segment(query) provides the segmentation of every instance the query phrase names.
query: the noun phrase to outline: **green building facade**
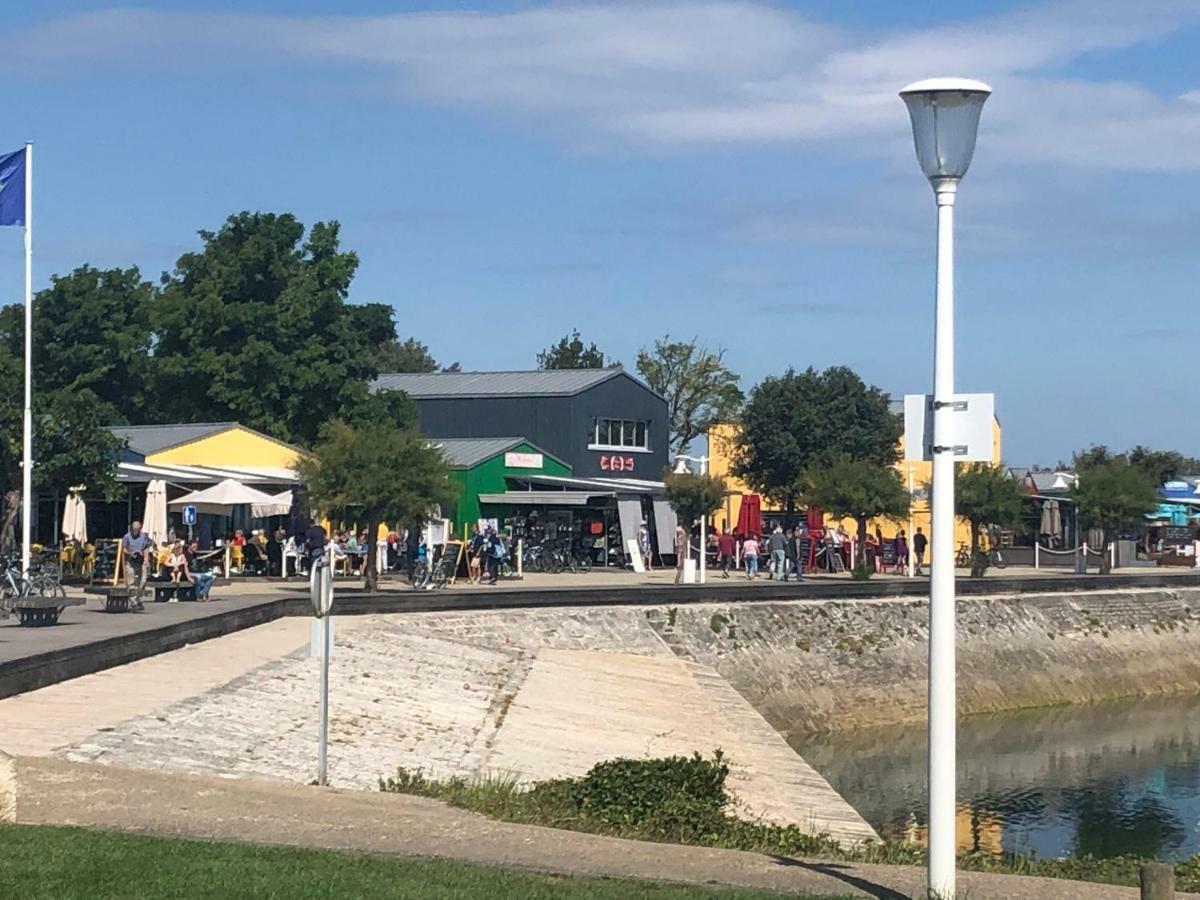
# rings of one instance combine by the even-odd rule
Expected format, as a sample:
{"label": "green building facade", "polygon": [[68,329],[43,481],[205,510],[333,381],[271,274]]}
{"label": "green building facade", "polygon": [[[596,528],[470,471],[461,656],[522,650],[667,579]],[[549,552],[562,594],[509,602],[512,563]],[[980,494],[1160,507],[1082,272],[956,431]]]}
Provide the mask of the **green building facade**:
{"label": "green building facade", "polygon": [[449,438],[436,441],[452,468],[451,479],[459,489],[453,510],[447,511],[446,517],[452,519],[457,535],[468,534],[471,527],[482,515],[479,499],[481,494],[502,493],[509,490],[508,478],[535,475],[569,477],[573,473],[571,467],[522,438]]}

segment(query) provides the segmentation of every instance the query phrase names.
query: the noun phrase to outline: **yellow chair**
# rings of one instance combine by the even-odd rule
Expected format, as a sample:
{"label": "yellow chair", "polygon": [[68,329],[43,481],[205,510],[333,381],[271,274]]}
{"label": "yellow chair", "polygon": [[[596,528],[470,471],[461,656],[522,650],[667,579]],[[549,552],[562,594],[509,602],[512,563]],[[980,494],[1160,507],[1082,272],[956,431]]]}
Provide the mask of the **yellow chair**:
{"label": "yellow chair", "polygon": [[244,571],[244,554],[243,547],[238,545],[231,545],[231,567],[240,574]]}

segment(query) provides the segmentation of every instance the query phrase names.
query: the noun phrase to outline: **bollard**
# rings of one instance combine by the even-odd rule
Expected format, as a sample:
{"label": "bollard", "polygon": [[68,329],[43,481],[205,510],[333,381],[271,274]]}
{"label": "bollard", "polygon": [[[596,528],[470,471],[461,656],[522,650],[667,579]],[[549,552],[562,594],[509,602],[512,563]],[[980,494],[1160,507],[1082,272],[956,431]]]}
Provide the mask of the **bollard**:
{"label": "bollard", "polygon": [[1140,892],[1141,900],[1175,900],[1175,882],[1173,865],[1166,863],[1148,863],[1142,865],[1140,869]]}

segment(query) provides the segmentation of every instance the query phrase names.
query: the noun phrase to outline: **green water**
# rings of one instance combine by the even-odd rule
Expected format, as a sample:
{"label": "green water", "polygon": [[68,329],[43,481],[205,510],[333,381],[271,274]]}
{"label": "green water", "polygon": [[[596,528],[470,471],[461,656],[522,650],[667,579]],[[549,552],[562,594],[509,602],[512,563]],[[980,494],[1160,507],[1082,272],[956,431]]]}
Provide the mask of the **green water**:
{"label": "green water", "polygon": [[[959,849],[1001,850],[1047,857],[1086,853],[1101,857],[1130,853],[1176,860],[1200,853],[1200,697],[1186,697],[1037,710],[965,719],[960,723],[958,751]],[[861,731],[845,735],[792,738],[792,745],[882,834],[921,839],[926,821],[926,759],[924,726]]]}

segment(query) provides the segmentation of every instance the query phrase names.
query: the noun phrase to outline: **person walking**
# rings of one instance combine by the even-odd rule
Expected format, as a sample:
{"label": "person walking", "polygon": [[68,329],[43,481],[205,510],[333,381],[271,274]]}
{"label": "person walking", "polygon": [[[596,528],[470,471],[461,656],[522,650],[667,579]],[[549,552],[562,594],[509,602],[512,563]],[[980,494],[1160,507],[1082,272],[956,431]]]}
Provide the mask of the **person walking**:
{"label": "person walking", "polygon": [[895,540],[896,555],[895,566],[895,570],[897,574],[906,571],[909,548],[906,533],[904,529],[900,529]]}
{"label": "person walking", "polygon": [[479,527],[478,522],[473,527],[471,538],[467,546],[468,568],[468,584],[482,583],[484,561],[483,556],[485,545],[484,536]]}
{"label": "person walking", "polygon": [[729,579],[730,568],[736,568],[735,555],[735,544],[734,537],[730,534],[726,523],[717,540],[719,563],[722,569],[724,578]]}
{"label": "person walking", "polygon": [[486,562],[488,582],[491,586],[497,584],[499,578],[501,562],[507,556],[507,550],[501,538],[494,529],[489,526],[487,530],[486,541]]}
{"label": "person walking", "polygon": [[684,563],[687,556],[688,542],[688,538],[686,533],[682,526],[677,525],[675,534],[674,545],[674,549],[676,560],[676,573],[674,583],[679,585],[682,581],[684,570]]}
{"label": "person walking", "polygon": [[758,570],[759,543],[756,535],[750,534],[743,542],[742,549],[743,557],[745,561],[748,581],[757,578]]}
{"label": "person walking", "polygon": [[914,560],[915,566],[914,570],[916,575],[921,575],[924,560],[924,556],[927,546],[927,538],[923,533],[922,528],[918,525],[912,540],[912,547],[914,554]]}
{"label": "person walking", "polygon": [[324,557],[326,550],[326,533],[323,527],[314,519],[310,518],[309,523],[304,535],[305,551],[309,564],[309,572],[314,568],[316,561]]}
{"label": "person walking", "polygon": [[648,572],[652,570],[652,549],[650,535],[647,522],[643,520],[638,531],[637,539],[640,554],[642,558],[644,568]]}
{"label": "person walking", "polygon": [[139,610],[144,609],[142,598],[149,573],[149,562],[152,557],[153,543],[150,537],[142,529],[142,523],[135,519],[131,524],[129,530],[124,536],[121,544],[125,584],[127,589],[133,592],[130,601],[131,608]]}
{"label": "person walking", "polygon": [[798,581],[802,578],[798,566],[798,544],[795,531],[789,528],[785,533],[785,566],[783,580],[787,581],[790,575],[794,572]]}
{"label": "person walking", "polygon": [[767,543],[770,554],[770,579],[778,581],[782,580],[785,574],[786,556],[786,543],[782,529],[779,525],[775,525]]}

